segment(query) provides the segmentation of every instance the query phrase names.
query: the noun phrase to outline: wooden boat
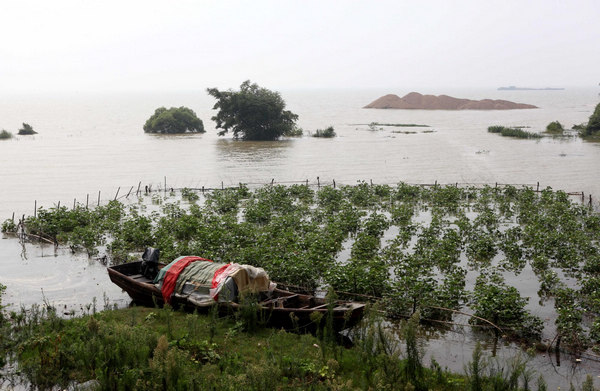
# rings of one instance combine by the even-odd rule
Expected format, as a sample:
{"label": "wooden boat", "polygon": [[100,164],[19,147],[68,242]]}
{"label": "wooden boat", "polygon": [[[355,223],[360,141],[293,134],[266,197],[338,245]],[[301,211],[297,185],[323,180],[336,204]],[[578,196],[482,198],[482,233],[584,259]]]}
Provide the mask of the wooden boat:
{"label": "wooden boat", "polygon": [[[314,330],[317,326],[311,318],[311,313],[321,313],[323,325],[327,317],[330,306],[325,298],[318,298],[311,295],[296,293],[276,288],[271,293],[260,293],[258,304],[261,312],[268,325],[275,327],[282,327],[290,330],[299,329]],[[160,290],[154,285],[152,281],[141,273],[142,261],[107,267],[111,281],[126,291],[136,304],[148,306],[164,306],[164,300]],[[332,305],[331,313],[334,331],[339,331],[354,326],[363,318],[365,303],[343,301],[337,300]],[[195,305],[185,298],[173,296],[170,304],[175,308],[183,308],[189,311],[206,309],[208,307]],[[218,305],[221,313],[239,310],[242,306],[236,302],[215,302],[211,305]],[[167,265],[159,263],[158,268],[162,268]]]}

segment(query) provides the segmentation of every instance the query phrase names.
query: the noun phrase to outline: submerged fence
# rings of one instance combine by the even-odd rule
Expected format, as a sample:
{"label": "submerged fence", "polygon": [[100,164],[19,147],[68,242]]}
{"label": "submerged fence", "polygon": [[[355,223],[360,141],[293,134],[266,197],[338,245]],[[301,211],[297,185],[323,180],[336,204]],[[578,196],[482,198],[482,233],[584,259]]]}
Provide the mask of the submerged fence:
{"label": "submerged fence", "polygon": [[[480,188],[487,187],[504,188],[509,186],[521,188],[530,188],[538,193],[544,190],[539,181],[533,184],[491,183],[463,182],[441,183],[436,182],[432,183],[413,183],[400,181],[392,183],[376,183],[371,179],[367,180],[358,180],[353,183],[339,182],[334,179],[324,180],[317,176],[314,180],[307,179],[299,181],[276,181],[274,177],[270,182],[239,182],[235,184],[225,184],[224,181],[215,186],[187,187],[169,186],[166,176],[161,183],[156,183],[143,185],[142,181],[126,190],[118,187],[115,194],[109,198],[104,198],[100,190],[97,195],[86,194],[85,205],[81,200],[73,199],[73,209],[78,205],[83,205],[87,208],[101,205],[110,201],[127,199],[131,196],[147,195],[153,193],[168,192],[195,191],[203,194],[209,192],[231,189],[246,186],[253,189],[271,185],[303,185],[318,188],[330,186],[334,188],[361,183],[367,183],[371,185],[387,185],[392,186],[402,183],[413,186],[419,186],[427,188],[445,187],[450,186],[466,188],[471,187]],[[582,191],[568,191],[567,194],[582,203],[596,210],[600,209],[600,205],[591,194],[586,194]],[[38,201],[34,200],[33,216],[37,217]],[[60,208],[62,202],[58,201],[55,206]],[[14,211],[12,217],[14,223],[15,217]]]}

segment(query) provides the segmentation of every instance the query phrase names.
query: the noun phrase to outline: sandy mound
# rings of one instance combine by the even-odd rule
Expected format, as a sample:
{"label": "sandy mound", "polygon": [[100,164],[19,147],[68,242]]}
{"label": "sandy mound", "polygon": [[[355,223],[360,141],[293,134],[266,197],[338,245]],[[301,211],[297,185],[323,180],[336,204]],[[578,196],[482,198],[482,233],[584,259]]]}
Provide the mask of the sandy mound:
{"label": "sandy mound", "polygon": [[487,99],[479,100],[461,99],[452,97],[445,95],[436,96],[432,95],[423,95],[416,92],[412,92],[401,98],[394,94],[390,94],[383,96],[363,108],[390,109],[414,109],[437,110],[499,110],[522,109],[532,109],[537,107],[533,105],[512,102],[504,100],[495,100]]}

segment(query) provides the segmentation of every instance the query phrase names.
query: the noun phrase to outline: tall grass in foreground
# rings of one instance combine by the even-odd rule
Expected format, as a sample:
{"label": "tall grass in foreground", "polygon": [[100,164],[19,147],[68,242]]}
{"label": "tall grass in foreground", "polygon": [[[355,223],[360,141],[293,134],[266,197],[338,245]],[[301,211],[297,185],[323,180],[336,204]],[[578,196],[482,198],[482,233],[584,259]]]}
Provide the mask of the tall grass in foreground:
{"label": "tall grass in foreground", "polygon": [[[186,313],[167,308],[132,308],[91,312],[84,316],[70,319],[60,318],[50,306],[10,314],[11,339],[2,346],[14,361],[13,374],[23,377],[35,387],[42,389],[69,388],[87,382],[98,389],[167,390],[239,389],[250,390],[278,389],[345,390],[377,389],[394,390],[511,390],[528,389],[531,376],[522,360],[502,362],[489,359],[477,348],[465,375],[449,373],[433,360],[429,368],[421,363],[423,355],[418,338],[418,313],[403,324],[403,340],[399,340],[386,329],[375,311],[354,332],[354,348],[344,348],[328,337],[330,332],[326,321],[320,323],[317,335],[288,333],[282,330],[259,328],[248,334],[237,317],[229,316],[219,318],[212,314],[203,315]],[[13,386],[20,380],[4,371],[0,380],[0,386]]]}
{"label": "tall grass in foreground", "polygon": [[493,133],[498,133],[502,136],[507,137],[519,138],[528,139],[533,139],[542,138],[543,136],[539,134],[522,130],[518,128],[511,128],[497,125],[488,127],[488,132]]}

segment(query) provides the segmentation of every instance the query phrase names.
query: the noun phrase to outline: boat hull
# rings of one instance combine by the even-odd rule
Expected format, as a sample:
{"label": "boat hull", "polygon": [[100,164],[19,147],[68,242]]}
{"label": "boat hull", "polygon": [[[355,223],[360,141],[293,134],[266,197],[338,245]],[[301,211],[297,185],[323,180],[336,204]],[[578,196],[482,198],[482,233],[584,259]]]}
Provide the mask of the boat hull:
{"label": "boat hull", "polygon": [[[363,318],[365,307],[364,303],[340,301],[329,302],[323,298],[317,298],[311,295],[301,294],[275,288],[270,297],[258,302],[259,316],[269,326],[288,329],[288,330],[313,331],[320,325],[325,325],[329,317],[335,332],[355,326]],[[136,304],[147,306],[164,306],[164,301],[161,292],[151,281],[140,273],[141,261],[108,267],[108,273],[111,281],[124,290]],[[194,305],[184,298],[173,296],[170,304],[175,308],[180,308],[190,311],[198,310],[205,311],[208,307]],[[242,306],[235,302],[214,302],[219,308],[219,313],[228,313],[240,310]],[[321,319],[319,323],[315,323],[317,319]],[[165,267],[161,263],[160,268]]]}

